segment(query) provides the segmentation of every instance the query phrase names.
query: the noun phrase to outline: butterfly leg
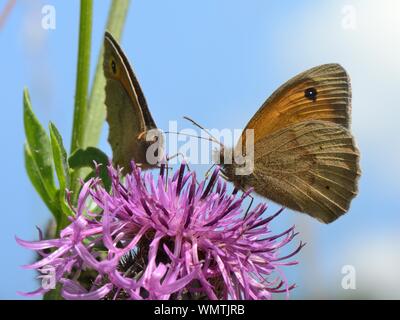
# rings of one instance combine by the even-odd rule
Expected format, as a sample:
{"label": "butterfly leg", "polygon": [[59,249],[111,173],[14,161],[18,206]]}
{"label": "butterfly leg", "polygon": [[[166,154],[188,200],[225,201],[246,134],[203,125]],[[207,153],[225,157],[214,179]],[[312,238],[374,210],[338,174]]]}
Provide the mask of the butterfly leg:
{"label": "butterfly leg", "polygon": [[[247,217],[248,213],[250,210],[252,206],[254,199],[254,197],[250,194],[246,195],[251,198],[250,204],[249,205],[245,213],[244,218],[245,219]],[[219,176],[224,179],[224,180],[229,182],[230,181],[227,177],[223,172],[219,172]],[[236,186],[235,189],[233,193],[235,193],[240,190],[244,195],[246,192],[246,191],[240,188],[241,189],[236,189]],[[212,167],[208,170],[209,171],[210,171]],[[215,166],[215,165],[216,164],[212,165]]]}
{"label": "butterfly leg", "polygon": [[[184,154],[179,152],[172,156],[168,157],[167,156],[167,161],[178,157],[181,156],[183,161],[184,159],[185,161],[185,158]],[[188,163],[186,161],[185,164],[185,165],[188,171],[191,172],[192,172],[192,171]],[[199,183],[197,179],[196,180],[196,184],[199,185]]]}
{"label": "butterfly leg", "polygon": [[247,195],[251,198],[251,200],[249,205],[244,216],[244,219],[246,219],[249,211],[250,211],[250,209],[252,206],[254,199],[254,198],[251,194]]}
{"label": "butterfly leg", "polygon": [[209,176],[212,169],[213,168],[215,167],[215,164],[214,164],[206,171],[205,175],[205,179],[206,178]]}
{"label": "butterfly leg", "polygon": [[[174,155],[169,157],[166,157],[166,172],[165,187],[167,187],[167,183],[169,174],[169,170],[173,168],[169,166],[169,162],[170,160],[175,158],[181,155],[184,160],[184,155],[182,153],[178,153]],[[191,172],[190,166],[186,163],[185,165],[188,171]],[[197,180],[196,178],[196,183],[199,184]]]}

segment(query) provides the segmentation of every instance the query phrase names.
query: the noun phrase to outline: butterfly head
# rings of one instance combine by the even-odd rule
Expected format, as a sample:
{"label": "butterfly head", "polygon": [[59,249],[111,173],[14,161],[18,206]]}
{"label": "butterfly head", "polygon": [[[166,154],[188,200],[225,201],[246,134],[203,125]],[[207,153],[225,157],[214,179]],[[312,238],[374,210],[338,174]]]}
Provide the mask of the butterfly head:
{"label": "butterfly head", "polygon": [[[248,168],[248,163],[240,161],[236,155],[235,157],[235,150],[232,148],[223,147],[219,150],[215,150],[213,156],[214,162],[220,166],[221,173],[230,181],[232,181],[235,185],[237,187],[244,190],[248,184],[248,181],[251,176],[252,172],[247,170]],[[245,159],[245,155],[241,155],[241,159]]]}

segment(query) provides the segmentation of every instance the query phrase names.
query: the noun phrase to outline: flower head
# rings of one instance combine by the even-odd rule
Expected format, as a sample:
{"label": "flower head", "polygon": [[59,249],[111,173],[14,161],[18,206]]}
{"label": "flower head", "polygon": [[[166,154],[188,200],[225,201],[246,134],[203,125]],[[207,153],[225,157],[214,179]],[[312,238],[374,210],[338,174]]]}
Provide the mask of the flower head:
{"label": "flower head", "polygon": [[[133,163],[133,172],[122,178],[119,170],[109,166],[108,170],[112,183],[111,192],[105,189],[99,178],[93,178],[83,184],[70,225],[60,232],[60,238],[30,242],[17,239],[18,243],[41,254],[42,259],[24,268],[39,269],[46,266],[54,267],[56,280],[62,286],[61,293],[65,299],[270,299],[272,293],[287,291],[294,287],[287,284],[280,269],[281,265],[292,265],[298,262],[287,260],[300,250],[302,244],[288,256],[279,256],[280,249],[292,240],[295,235],[293,227],[277,235],[271,235],[269,224],[282,210],[269,217],[262,216],[268,206],[260,204],[246,214],[243,213],[242,205],[249,192],[239,196],[237,190],[229,194],[226,183],[219,178],[218,167],[209,178],[197,184],[195,172],[185,172],[185,163],[168,179],[164,164],[156,178],[149,172],[144,173]],[[49,290],[42,288],[29,294],[42,294]]]}

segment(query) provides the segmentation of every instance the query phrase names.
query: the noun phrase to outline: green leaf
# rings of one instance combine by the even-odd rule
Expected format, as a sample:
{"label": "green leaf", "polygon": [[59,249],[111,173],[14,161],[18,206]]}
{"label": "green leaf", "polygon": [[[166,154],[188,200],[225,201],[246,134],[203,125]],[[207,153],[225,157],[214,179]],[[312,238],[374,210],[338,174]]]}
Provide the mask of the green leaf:
{"label": "green leaf", "polygon": [[59,218],[59,211],[53,197],[49,195],[45,187],[43,179],[40,173],[35,160],[29,147],[28,144],[25,144],[24,153],[25,162],[25,166],[26,170],[31,182],[35,189],[42,199],[48,208],[53,214],[57,222]]}
{"label": "green leaf", "polygon": [[49,127],[51,144],[54,162],[55,167],[59,183],[60,190],[64,192],[66,188],[70,188],[70,175],[67,154],[63,144],[62,138],[59,132],[54,124],[50,122]]}
{"label": "green leaf", "polygon": [[50,122],[49,127],[51,144],[53,155],[54,163],[59,183],[59,191],[58,195],[60,206],[60,208],[64,215],[58,223],[58,227],[62,228],[68,221],[67,217],[73,215],[73,213],[66,201],[66,190],[70,188],[70,171],[69,167],[67,154],[63,144],[62,138],[58,130],[54,124]]}
{"label": "green leaf", "polygon": [[[90,146],[96,146],[100,137],[106,114],[106,108],[104,103],[105,99],[105,91],[104,89],[106,81],[103,72],[103,45],[99,54],[99,55],[90,96],[89,104],[86,116],[86,127],[85,138],[83,148]],[[123,30],[130,3],[130,0],[113,0],[110,6],[106,28],[119,42]]]}
{"label": "green leaf", "polygon": [[72,216],[76,215],[75,214],[67,202],[65,192],[62,196],[62,198],[60,195],[60,208],[61,210],[64,214],[60,222],[57,226],[57,230],[61,230],[66,227],[69,223],[68,217]]}
{"label": "green leaf", "polygon": [[70,167],[74,169],[79,168],[88,167],[95,168],[94,161],[99,164],[108,165],[108,156],[104,152],[97,148],[93,147],[89,147],[85,149],[79,149],[74,152],[69,158],[68,162]]}
{"label": "green leaf", "polygon": [[[99,168],[99,175],[102,180],[104,185],[107,190],[109,190],[111,186],[111,182],[107,170],[107,166],[109,162],[108,156],[103,152],[99,149],[94,147],[89,147],[85,149],[79,149],[72,154],[69,158],[69,166],[75,170],[90,167],[93,171],[96,169],[95,162],[102,165]],[[94,173],[89,174],[88,178],[94,176],[96,172],[92,172]]]}
{"label": "green leaf", "polygon": [[34,114],[32,110],[29,94],[27,89],[25,89],[23,97],[24,111],[24,124],[27,141],[30,153],[30,160],[34,162],[38,174],[46,192],[51,199],[56,195],[56,187],[54,182],[53,169],[53,160],[50,140],[46,132]]}

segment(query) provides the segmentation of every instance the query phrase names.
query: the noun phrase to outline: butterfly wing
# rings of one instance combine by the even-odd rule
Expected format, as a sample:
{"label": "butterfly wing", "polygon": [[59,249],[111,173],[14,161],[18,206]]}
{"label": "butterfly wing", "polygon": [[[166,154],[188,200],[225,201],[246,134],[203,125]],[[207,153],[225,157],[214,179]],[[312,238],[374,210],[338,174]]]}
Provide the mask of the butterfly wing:
{"label": "butterfly wing", "polygon": [[129,171],[131,159],[138,163],[146,163],[146,150],[148,145],[141,138],[142,134],[151,129],[155,129],[156,125],[150,113],[144,96],[137,79],[131,67],[127,58],[119,45],[110,33],[106,32],[104,39],[104,54],[103,69],[106,80],[106,84],[105,88],[106,94],[105,104],[107,109],[107,121],[109,125],[109,133],[108,140],[112,148],[114,164],[121,166]]}
{"label": "butterfly wing", "polygon": [[350,203],[357,193],[358,178],[360,174],[359,161],[359,152],[349,131],[341,126],[323,121],[305,121],[280,130],[255,142],[255,149],[254,170],[252,174],[243,178],[248,186],[252,186],[257,193],[289,208],[297,211],[304,212],[326,223],[330,223],[349,210]]}
{"label": "butterfly wing", "polygon": [[274,92],[265,102],[249,122],[245,129],[254,129],[254,140],[256,141],[280,129],[302,121],[313,120],[321,120],[336,123],[346,128],[350,127],[351,91],[350,80],[344,68],[337,64],[326,64],[311,69],[300,74],[288,81]]}

